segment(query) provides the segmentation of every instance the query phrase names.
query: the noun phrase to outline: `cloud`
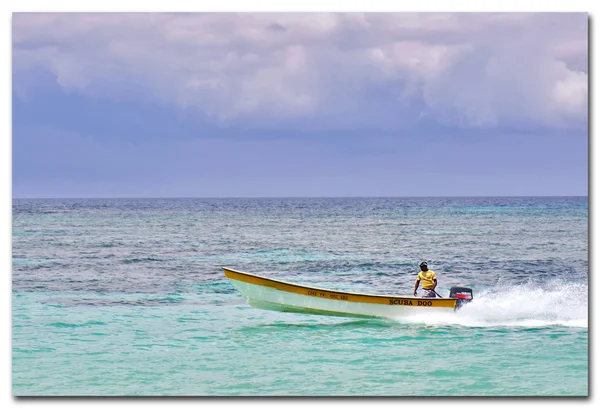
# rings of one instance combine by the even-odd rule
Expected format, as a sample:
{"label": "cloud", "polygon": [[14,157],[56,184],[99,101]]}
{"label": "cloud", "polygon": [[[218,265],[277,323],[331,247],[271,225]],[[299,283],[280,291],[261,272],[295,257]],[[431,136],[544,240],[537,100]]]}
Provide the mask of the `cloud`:
{"label": "cloud", "polygon": [[127,89],[139,89],[142,97],[165,104],[195,108],[217,121],[228,123],[240,123],[257,118],[280,121],[328,120],[334,115],[342,126],[345,114],[351,122],[374,126],[393,121],[396,115],[405,122],[429,120],[449,126],[472,128],[529,127],[586,129],[588,92],[587,81],[587,15],[583,13],[507,13],[427,13],[423,14],[403,13],[196,13],[192,14],[124,13],[76,13],[54,14],[16,13],[13,17],[13,68],[15,93],[24,92],[33,85],[22,79],[21,72],[42,68],[52,73],[63,90],[101,98],[128,98]]}

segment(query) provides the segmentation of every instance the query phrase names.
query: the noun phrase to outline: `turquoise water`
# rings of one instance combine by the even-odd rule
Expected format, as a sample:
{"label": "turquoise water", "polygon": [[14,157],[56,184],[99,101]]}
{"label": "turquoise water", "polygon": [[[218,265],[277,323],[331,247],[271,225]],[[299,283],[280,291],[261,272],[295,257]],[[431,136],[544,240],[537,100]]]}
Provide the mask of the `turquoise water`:
{"label": "turquoise water", "polygon": [[[588,212],[586,197],[555,198],[175,199],[13,200],[13,363],[12,372],[14,396],[48,395],[253,396],[583,396],[588,395]],[[419,261],[425,259],[439,276],[438,292],[445,295],[453,284],[473,287],[476,300],[452,316],[438,314],[402,319],[356,319],[277,313],[250,308],[223,276],[221,265],[284,280],[333,289],[372,293],[411,295]]]}

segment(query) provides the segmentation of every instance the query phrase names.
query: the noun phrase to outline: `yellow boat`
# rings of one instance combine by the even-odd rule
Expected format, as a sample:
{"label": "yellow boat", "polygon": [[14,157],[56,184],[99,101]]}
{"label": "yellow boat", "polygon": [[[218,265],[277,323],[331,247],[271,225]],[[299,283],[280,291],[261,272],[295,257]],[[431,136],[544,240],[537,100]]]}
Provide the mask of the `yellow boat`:
{"label": "yellow boat", "polygon": [[251,306],[262,309],[286,312],[349,317],[388,317],[409,316],[434,311],[448,311],[452,312],[471,300],[473,296],[471,288],[455,287],[451,288],[449,298],[428,298],[402,297],[337,291],[289,283],[227,268],[223,268],[225,275],[242,295]]}

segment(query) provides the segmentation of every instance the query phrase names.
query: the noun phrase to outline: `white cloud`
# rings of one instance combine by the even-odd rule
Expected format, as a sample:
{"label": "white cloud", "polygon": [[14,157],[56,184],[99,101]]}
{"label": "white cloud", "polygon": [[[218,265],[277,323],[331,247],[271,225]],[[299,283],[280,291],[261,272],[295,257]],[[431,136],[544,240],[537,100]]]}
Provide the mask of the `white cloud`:
{"label": "white cloud", "polygon": [[[13,71],[17,74],[22,70],[38,67],[54,72],[58,84],[68,90],[103,97],[122,97],[117,91],[121,82],[134,82],[147,91],[146,96],[163,102],[195,107],[222,121],[237,121],[254,116],[278,118],[313,118],[331,111],[342,112],[355,101],[368,101],[373,87],[388,89],[399,112],[413,102],[424,108],[417,115],[453,125],[471,127],[519,126],[584,127],[587,121],[587,14],[491,14],[328,13],[186,14],[116,13],[20,14],[13,14]],[[28,84],[13,84],[16,90]]]}
{"label": "white cloud", "polygon": [[582,72],[567,71],[565,79],[556,83],[553,90],[553,93],[555,101],[562,111],[576,116],[579,115],[582,110],[587,109],[588,97],[588,79],[586,74]]}

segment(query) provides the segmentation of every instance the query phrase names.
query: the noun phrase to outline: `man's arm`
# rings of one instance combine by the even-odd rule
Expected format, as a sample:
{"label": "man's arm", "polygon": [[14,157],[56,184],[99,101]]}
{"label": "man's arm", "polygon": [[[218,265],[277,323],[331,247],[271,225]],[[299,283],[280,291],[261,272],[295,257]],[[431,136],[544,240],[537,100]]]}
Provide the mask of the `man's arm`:
{"label": "man's arm", "polygon": [[415,283],[414,292],[414,296],[418,295],[417,294],[417,290],[419,285],[420,279],[419,281],[418,277]]}
{"label": "man's arm", "polygon": [[434,284],[433,288],[434,292],[437,286],[437,279],[433,279]]}

